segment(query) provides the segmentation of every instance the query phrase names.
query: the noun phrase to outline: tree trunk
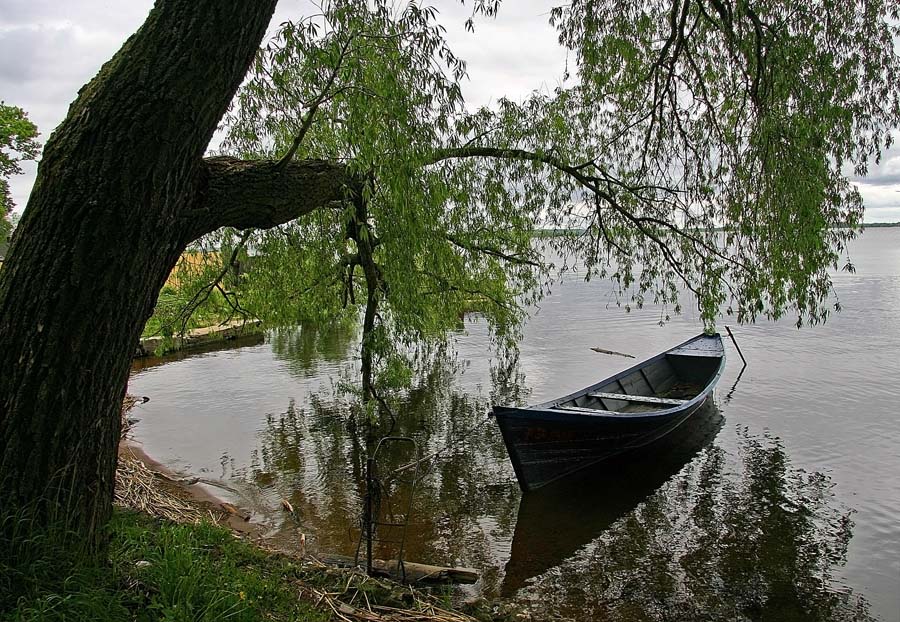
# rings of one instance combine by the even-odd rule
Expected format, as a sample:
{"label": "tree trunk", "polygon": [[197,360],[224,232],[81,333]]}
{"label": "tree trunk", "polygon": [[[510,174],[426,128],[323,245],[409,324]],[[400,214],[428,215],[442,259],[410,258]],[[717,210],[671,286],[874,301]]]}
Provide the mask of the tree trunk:
{"label": "tree trunk", "polygon": [[68,115],[47,143],[37,180],[0,277],[0,495],[5,510],[30,507],[38,528],[61,518],[88,543],[98,543],[97,535],[110,513],[120,421],[120,408],[126,385],[131,355],[166,277],[189,241],[218,225],[205,201],[217,186],[210,179],[211,166],[201,158],[216,127],[247,70],[272,15],[277,0],[225,2],[218,0],[159,0],[142,27],[80,92]]}

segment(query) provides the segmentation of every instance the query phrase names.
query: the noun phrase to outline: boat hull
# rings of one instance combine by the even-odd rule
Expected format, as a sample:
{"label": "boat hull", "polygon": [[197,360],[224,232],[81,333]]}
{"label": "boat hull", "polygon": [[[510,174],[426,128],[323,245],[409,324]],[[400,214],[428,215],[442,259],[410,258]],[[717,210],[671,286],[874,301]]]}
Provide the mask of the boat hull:
{"label": "boat hull", "polygon": [[494,412],[520,486],[525,491],[535,490],[560,478],[591,466],[629,450],[645,446],[663,437],[679,426],[703,405],[704,399],[689,408],[667,417],[603,417],[572,414],[561,415],[557,412],[495,407]]}
{"label": "boat hull", "polygon": [[493,410],[521,488],[525,491],[535,490],[563,477],[633,449],[647,446],[672,432],[705,404],[724,368],[725,356],[720,335],[700,335],[617,374],[569,395],[531,407],[495,406]]}

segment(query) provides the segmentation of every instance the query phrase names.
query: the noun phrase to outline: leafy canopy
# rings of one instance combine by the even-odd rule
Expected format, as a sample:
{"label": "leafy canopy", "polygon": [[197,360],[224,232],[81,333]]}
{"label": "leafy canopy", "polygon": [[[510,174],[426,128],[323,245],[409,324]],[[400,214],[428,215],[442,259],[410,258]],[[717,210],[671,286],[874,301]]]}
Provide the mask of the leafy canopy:
{"label": "leafy canopy", "polygon": [[[395,363],[426,342],[439,341],[459,324],[461,313],[474,307],[482,311],[500,336],[506,339],[520,318],[522,305],[537,291],[539,255],[531,245],[532,217],[509,203],[474,205],[468,189],[457,184],[452,170],[424,163],[456,133],[456,121],[465,115],[459,82],[466,68],[448,47],[435,10],[410,4],[397,10],[389,3],[335,2],[322,5],[323,13],[297,23],[285,23],[259,55],[237,99],[226,149],[245,157],[309,157],[345,162],[353,173],[367,180],[362,196],[272,230],[257,233],[251,243],[255,255],[242,292],[242,303],[252,312],[285,324],[310,320],[323,322],[366,305],[369,290],[385,302],[380,307],[371,345],[383,355],[385,374],[402,380],[407,377]],[[366,277],[369,262],[375,274],[373,281]]]}
{"label": "leafy canopy", "polygon": [[[827,270],[834,267],[862,221],[863,203],[846,174],[864,175],[869,161],[877,160],[900,122],[900,61],[898,55],[900,5],[890,0],[835,2],[682,0],[614,3],[578,0],[550,14],[565,44],[575,52],[581,85],[570,93],[581,124],[587,169],[598,176],[605,194],[594,222],[634,231],[649,251],[638,251],[642,267],[641,286],[650,279],[669,279],[652,266],[663,264],[696,287],[705,318],[712,320],[723,301],[744,321],[762,315],[775,319],[793,308],[800,322],[825,320],[829,311],[824,304],[831,286]],[[611,244],[620,266],[636,251],[634,244]],[[654,238],[670,241],[668,252]]]}
{"label": "leafy canopy", "polygon": [[9,215],[15,206],[11,196],[8,180],[9,176],[22,173],[20,162],[24,160],[36,160],[40,150],[40,144],[36,139],[38,135],[37,127],[27,118],[27,113],[20,108],[7,105],[0,100],[0,241],[4,241],[8,235],[10,228]]}
{"label": "leafy canopy", "polygon": [[[251,234],[246,241],[254,256],[238,292],[245,310],[281,323],[334,318],[376,304],[368,345],[383,354],[381,371],[393,369],[391,361],[424,343],[443,340],[465,310],[479,309],[503,345],[512,345],[528,305],[540,298],[553,271],[543,243],[563,258],[561,269],[577,266],[585,278],[611,278],[625,302],[639,306],[650,300],[676,312],[690,299],[710,325],[725,311],[743,321],[794,313],[799,323],[824,321],[830,311],[831,277],[862,221],[862,199],[847,175],[861,173],[891,142],[891,131],[900,126],[900,65],[895,44],[900,35],[896,2],[830,2],[683,0],[635,1],[577,0],[550,13],[563,45],[572,50],[573,69],[559,89],[473,111],[465,108],[460,89],[466,66],[448,46],[437,10],[411,2],[328,0],[316,15],[284,24],[260,53],[228,119],[227,152],[250,158],[318,158],[342,162],[365,183],[343,202],[275,229]],[[563,234],[536,243],[535,229],[554,229]],[[472,10],[492,15],[498,3],[480,1]]]}

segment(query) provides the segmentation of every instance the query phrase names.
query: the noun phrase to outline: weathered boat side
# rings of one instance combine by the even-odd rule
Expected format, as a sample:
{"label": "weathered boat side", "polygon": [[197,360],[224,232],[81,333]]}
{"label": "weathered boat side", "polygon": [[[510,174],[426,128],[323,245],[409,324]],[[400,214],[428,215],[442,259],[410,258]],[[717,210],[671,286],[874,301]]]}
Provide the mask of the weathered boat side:
{"label": "weathered boat side", "polygon": [[534,490],[565,476],[632,449],[645,446],[669,434],[703,405],[717,381],[724,366],[724,349],[719,335],[700,335],[671,349],[579,391],[545,403],[525,408],[496,406],[493,410],[522,490]]}

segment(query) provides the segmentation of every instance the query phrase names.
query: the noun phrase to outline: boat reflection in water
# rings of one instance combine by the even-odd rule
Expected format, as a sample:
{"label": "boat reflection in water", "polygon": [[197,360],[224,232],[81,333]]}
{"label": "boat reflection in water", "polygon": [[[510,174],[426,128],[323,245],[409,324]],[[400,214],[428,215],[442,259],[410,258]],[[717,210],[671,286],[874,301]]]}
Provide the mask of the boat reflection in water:
{"label": "boat reflection in water", "polygon": [[524,494],[520,502],[509,560],[505,567],[505,576],[500,590],[502,596],[511,596],[530,579],[561,563],[619,519],[635,509],[637,505],[675,475],[712,441],[723,425],[723,417],[711,400],[675,431],[655,443],[613,458],[533,492]]}
{"label": "boat reflection in water", "polygon": [[736,452],[709,441],[723,422],[713,410],[700,425],[692,445],[673,446],[668,452],[646,453],[643,463],[624,464],[593,479],[548,490],[548,495],[526,496],[521,506],[503,590],[537,614],[550,611],[562,619],[642,621],[696,620],[873,622],[868,601],[843,582],[842,573],[853,528],[850,509],[835,501],[832,482],[826,475],[794,468],[780,440],[767,434],[755,435],[740,425],[736,430]]}

